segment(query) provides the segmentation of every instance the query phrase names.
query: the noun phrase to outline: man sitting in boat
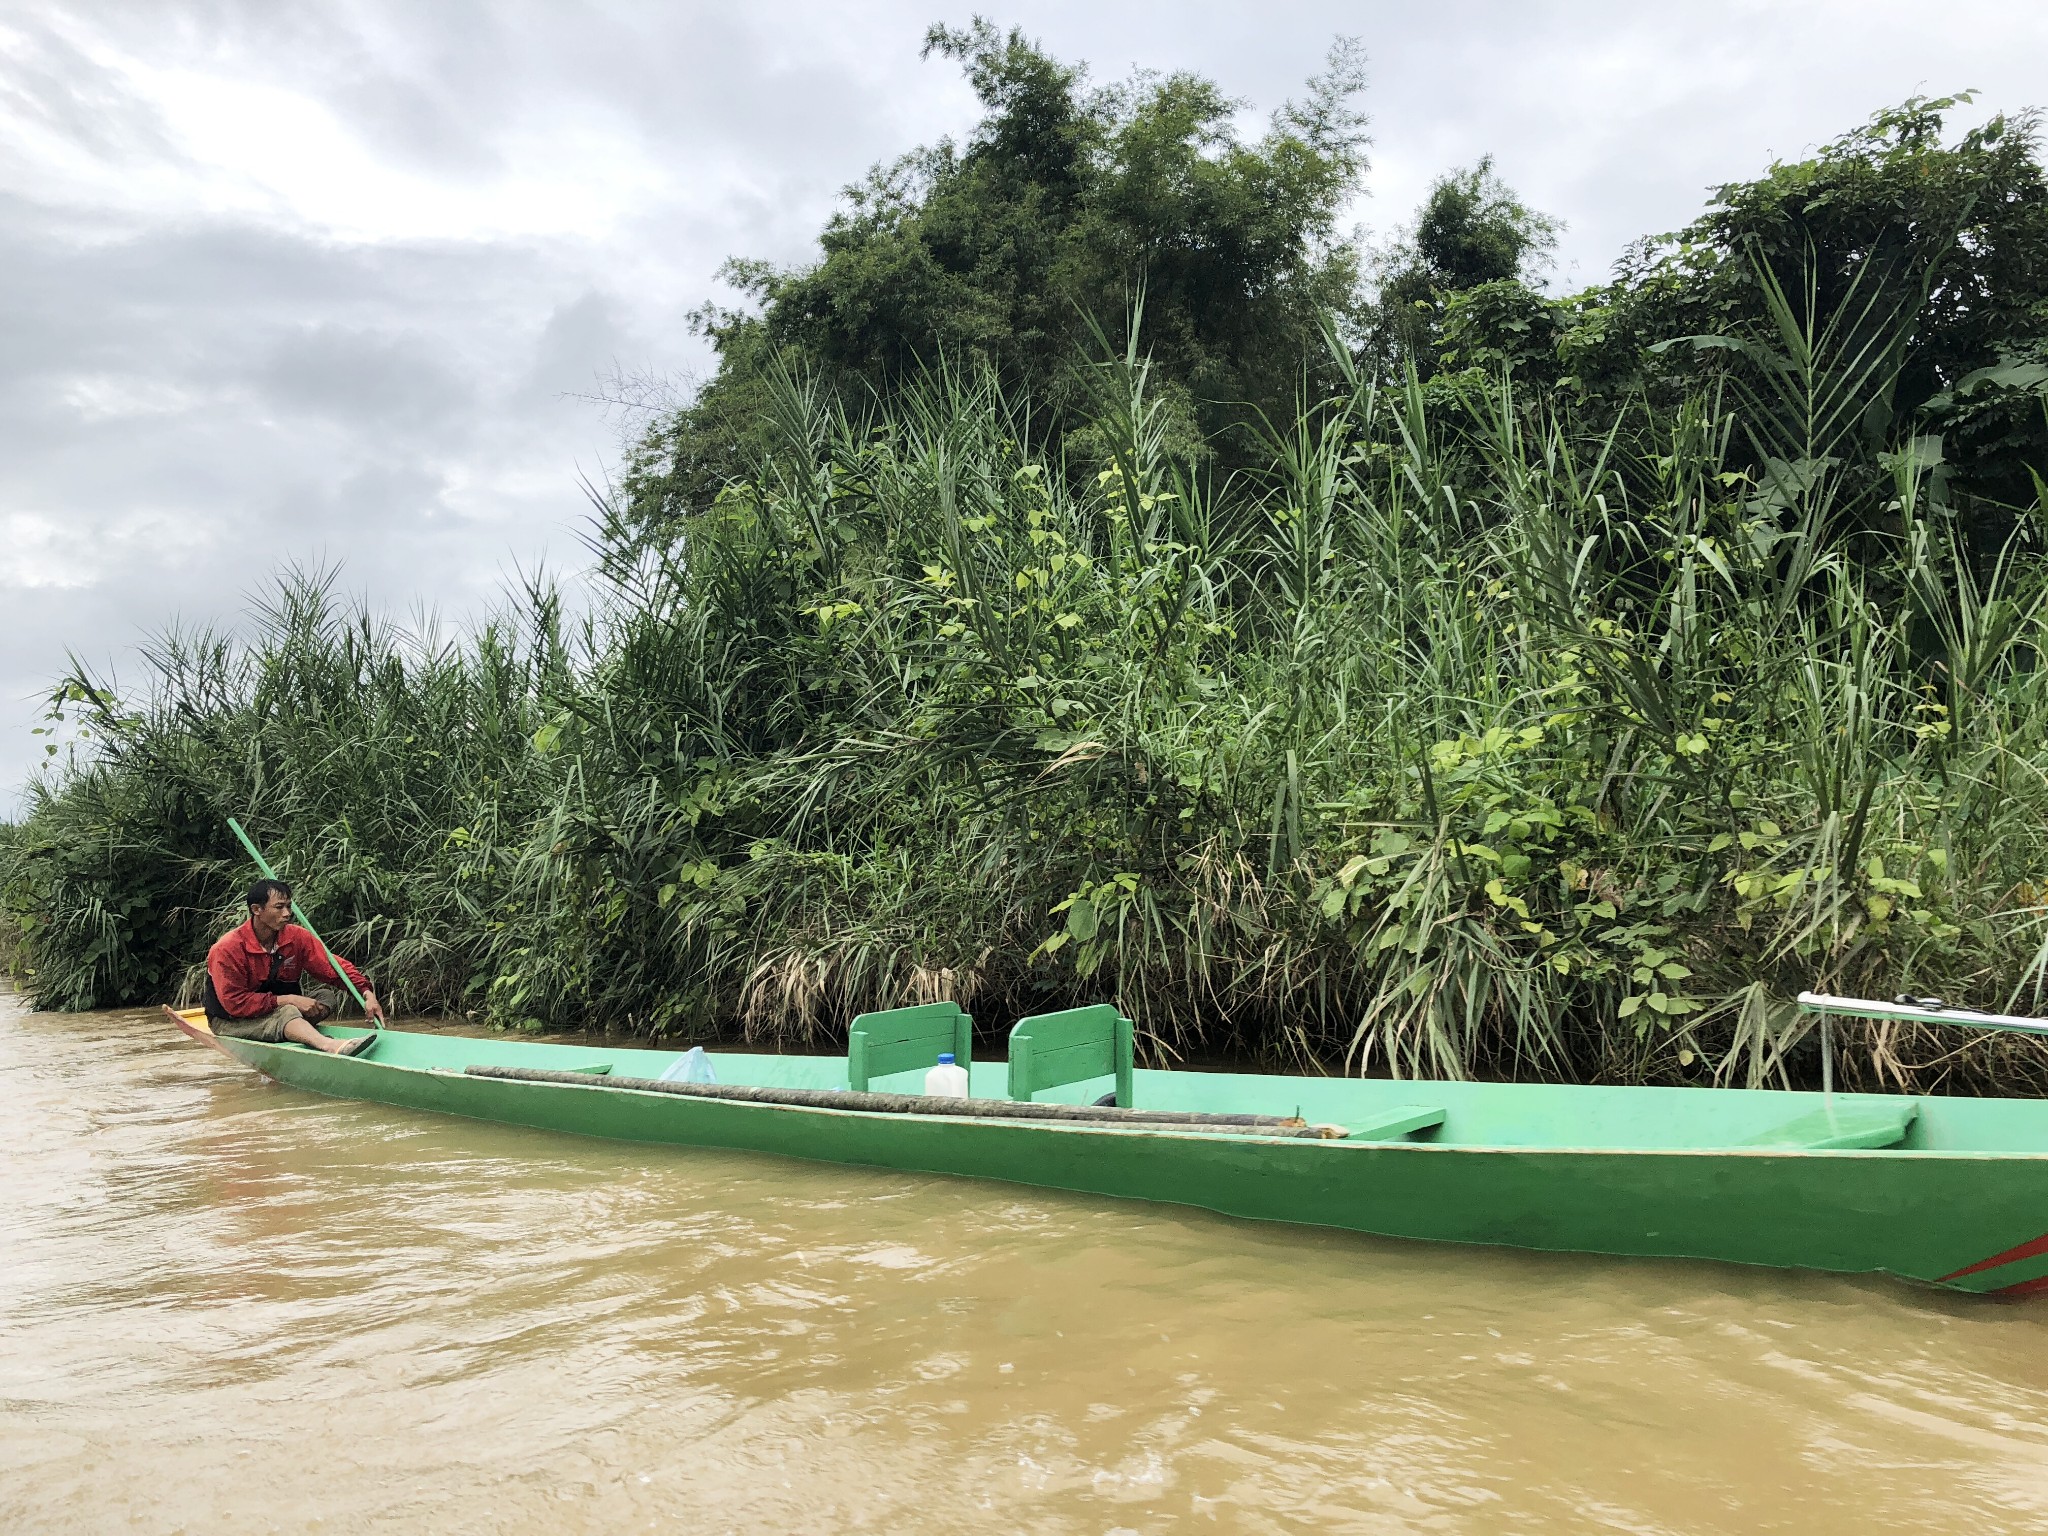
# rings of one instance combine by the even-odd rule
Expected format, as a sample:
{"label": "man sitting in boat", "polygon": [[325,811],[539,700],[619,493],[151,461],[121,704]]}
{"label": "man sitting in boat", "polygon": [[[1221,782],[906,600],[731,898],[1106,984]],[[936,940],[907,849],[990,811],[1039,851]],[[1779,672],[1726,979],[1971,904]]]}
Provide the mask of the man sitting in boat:
{"label": "man sitting in boat", "polygon": [[[204,1004],[209,1023],[217,1035],[275,1043],[287,1040],[337,1055],[352,1056],[368,1052],[378,1037],[374,1032],[346,1041],[324,1035],[315,1026],[332,1015],[333,1007],[308,992],[306,978],[315,976],[339,988],[342,980],[321,941],[292,921],[291,888],[281,880],[258,879],[247,891],[248,920],[218,940],[208,952]],[[332,957],[357,987],[371,1021],[381,1022],[384,1013],[369,980],[346,959]]]}

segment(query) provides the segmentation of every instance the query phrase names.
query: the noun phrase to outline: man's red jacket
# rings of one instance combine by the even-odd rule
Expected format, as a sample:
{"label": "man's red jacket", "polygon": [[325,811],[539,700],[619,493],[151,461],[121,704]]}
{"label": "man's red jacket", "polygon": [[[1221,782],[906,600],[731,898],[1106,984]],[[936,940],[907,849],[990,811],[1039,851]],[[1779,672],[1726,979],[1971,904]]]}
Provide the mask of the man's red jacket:
{"label": "man's red jacket", "polygon": [[[330,966],[319,942],[301,926],[289,923],[279,934],[275,953],[266,950],[255,933],[252,922],[246,922],[216,941],[207,955],[207,1010],[211,1016],[244,1019],[264,1014],[276,1007],[278,994],[303,994],[303,976],[310,975],[340,987],[341,979]],[[360,990],[369,990],[370,982],[355,966],[337,956],[336,960]]]}

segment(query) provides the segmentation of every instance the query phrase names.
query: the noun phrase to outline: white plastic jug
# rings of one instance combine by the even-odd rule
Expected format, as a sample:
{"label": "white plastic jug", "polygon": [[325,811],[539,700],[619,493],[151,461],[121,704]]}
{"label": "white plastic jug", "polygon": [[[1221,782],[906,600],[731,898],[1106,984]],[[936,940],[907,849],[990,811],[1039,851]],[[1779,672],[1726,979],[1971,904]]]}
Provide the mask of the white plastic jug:
{"label": "white plastic jug", "polygon": [[927,1096],[959,1098],[971,1098],[969,1073],[966,1068],[957,1064],[953,1052],[938,1055],[938,1064],[926,1073],[924,1092]]}

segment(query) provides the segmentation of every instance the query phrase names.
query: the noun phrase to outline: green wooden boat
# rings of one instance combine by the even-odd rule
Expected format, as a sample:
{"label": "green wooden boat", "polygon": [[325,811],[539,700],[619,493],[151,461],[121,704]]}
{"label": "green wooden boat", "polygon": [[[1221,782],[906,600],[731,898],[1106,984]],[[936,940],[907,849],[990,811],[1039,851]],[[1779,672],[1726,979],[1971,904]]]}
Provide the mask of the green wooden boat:
{"label": "green wooden boat", "polygon": [[[1012,1033],[1007,1061],[972,1063],[969,1101],[916,1096],[940,1049],[967,1059],[968,1018],[952,1003],[862,1016],[845,1057],[709,1054],[715,1084],[675,1081],[684,1053],[386,1031],[371,1053],[351,1058],[212,1035],[201,1013],[173,1015],[181,1029],[281,1083],[321,1093],[548,1130],[642,1142],[714,1147],[1188,1205],[1237,1216],[1417,1239],[1629,1256],[1691,1258],[1848,1273],[1881,1272],[1968,1292],[2018,1297],[2048,1290],[2048,1101],[1718,1089],[1612,1088],[1134,1070],[1130,1023],[1107,1005],[1022,1020]],[[1814,1013],[1944,1022],[2048,1034],[2043,1022],[1953,1011],[1928,998],[1890,1004],[1805,996]]]}

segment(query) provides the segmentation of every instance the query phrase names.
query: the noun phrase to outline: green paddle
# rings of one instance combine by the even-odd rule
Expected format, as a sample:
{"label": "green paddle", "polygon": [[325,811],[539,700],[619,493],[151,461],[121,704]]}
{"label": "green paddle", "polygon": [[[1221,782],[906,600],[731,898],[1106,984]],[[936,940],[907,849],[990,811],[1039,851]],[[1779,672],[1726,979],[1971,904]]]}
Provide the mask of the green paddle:
{"label": "green paddle", "polygon": [[[301,904],[295,898],[293,902],[294,918],[319,944],[331,968],[364,1012],[366,1021],[378,1030],[384,1027],[380,1021],[370,1017],[366,1001],[344,968],[337,963],[333,954],[308,919]],[[254,861],[263,876],[270,879],[279,879],[261,852],[237,820],[229,817],[228,824]]]}

